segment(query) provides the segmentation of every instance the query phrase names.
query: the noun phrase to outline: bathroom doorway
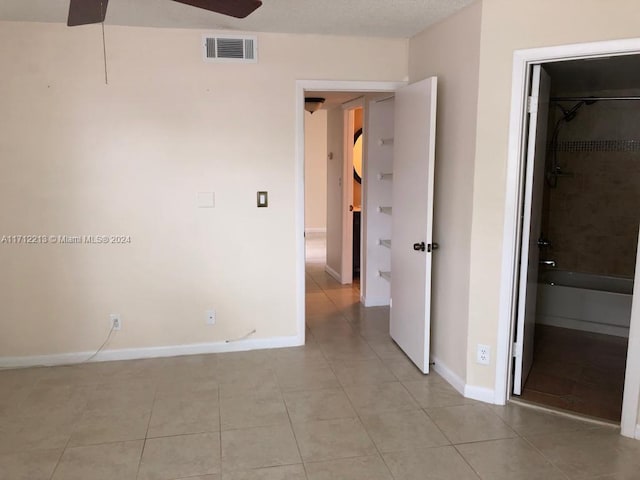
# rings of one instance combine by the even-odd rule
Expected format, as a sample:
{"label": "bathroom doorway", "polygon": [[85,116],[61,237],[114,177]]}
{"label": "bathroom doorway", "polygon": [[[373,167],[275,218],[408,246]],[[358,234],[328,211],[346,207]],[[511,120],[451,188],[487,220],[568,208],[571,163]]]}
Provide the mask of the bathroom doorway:
{"label": "bathroom doorway", "polygon": [[640,55],[628,55],[608,58],[574,60],[544,64],[533,68],[533,85],[540,93],[537,120],[530,135],[537,135],[536,154],[528,159],[533,180],[525,198],[531,198],[523,213],[532,229],[523,233],[522,265],[529,265],[521,271],[519,313],[527,322],[515,332],[520,348],[516,348],[514,389],[515,398],[608,421],[619,422],[621,418],[640,216],[640,140],[636,127],[640,122]]}

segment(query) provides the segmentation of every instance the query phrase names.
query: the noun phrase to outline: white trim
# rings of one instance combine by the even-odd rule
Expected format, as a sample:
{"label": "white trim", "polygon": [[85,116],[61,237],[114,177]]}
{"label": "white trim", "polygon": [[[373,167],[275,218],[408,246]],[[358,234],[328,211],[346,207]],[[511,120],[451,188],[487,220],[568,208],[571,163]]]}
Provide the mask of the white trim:
{"label": "white trim", "polygon": [[399,88],[407,84],[407,82],[346,81],[312,80],[297,80],[295,90],[295,117],[296,121],[295,130],[295,226],[296,252],[296,307],[298,335],[304,345],[305,335],[305,273],[304,210],[305,206],[304,197],[304,103],[305,91],[334,91],[379,92],[394,92]]}
{"label": "white trim", "polygon": [[390,297],[369,297],[361,296],[361,301],[365,307],[386,306],[390,305]]}
{"label": "white trim", "polygon": [[307,227],[309,228],[305,228],[305,233],[308,234],[312,234],[325,233],[326,235],[326,227]]}
{"label": "white trim", "polygon": [[[514,300],[513,290],[516,283],[518,221],[521,189],[520,181],[522,164],[522,144],[524,136],[524,100],[527,93],[527,75],[529,67],[533,64],[598,57],[640,53],[640,39],[619,40],[519,50],[514,51],[512,79],[511,109],[506,182],[505,215],[503,241],[497,347],[496,352],[496,376],[494,392],[494,403],[504,405],[509,395],[510,386]],[[625,387],[625,398],[623,402],[622,434],[626,436],[634,436],[637,423],[639,395],[627,392]],[[626,378],[637,377],[640,386],[640,345],[633,349],[629,348]]]}
{"label": "white trim", "polygon": [[342,284],[342,280],[340,274],[332,268],[327,264],[325,264],[325,272],[327,273],[333,278]]}
{"label": "white trim", "polygon": [[470,385],[465,385],[464,396],[471,399],[487,403],[493,404],[495,397],[495,391],[489,388]]}
{"label": "white trim", "polygon": [[638,403],[640,399],[640,289],[639,285],[640,281],[640,231],[639,234],[639,241],[636,262],[634,286],[629,334],[624,390],[622,414],[621,419],[621,434],[628,437],[635,438],[640,438],[638,435]]}
{"label": "white trim", "polygon": [[311,92],[316,91],[351,92],[370,92],[374,93],[381,92],[394,92],[399,88],[407,85],[407,82],[363,81],[343,81],[321,80],[299,80],[295,83],[305,91]]}
{"label": "white trim", "polygon": [[491,389],[465,384],[464,380],[438,359],[434,357],[431,358],[433,371],[437,373],[462,395],[466,398],[481,401],[487,403],[494,403],[495,392]]}
{"label": "white trim", "polygon": [[305,308],[306,280],[305,264],[306,256],[306,249],[304,233],[305,223],[305,176],[304,172],[305,162],[304,101],[304,87],[302,83],[296,81],[295,98],[296,113],[295,111],[296,131],[295,153],[296,157],[295,168],[295,223],[296,267],[296,307],[297,331],[302,340],[302,344],[305,344],[306,327]]}
{"label": "white trim", "polygon": [[363,96],[356,98],[342,104],[341,106],[343,110],[351,110],[359,108],[365,108],[365,98],[366,97]]}
{"label": "white trim", "polygon": [[437,373],[462,395],[465,395],[466,386],[464,381],[461,377],[456,374],[436,357],[431,358],[432,365],[432,369]]}
{"label": "white trim", "polygon": [[[189,355],[243,351],[259,349],[268,349],[294,347],[304,345],[304,337],[298,336],[289,336],[287,337],[276,337],[261,339],[250,339],[234,342],[219,342],[152,347],[110,350],[102,351],[88,362],[97,362],[140,359]],[[34,356],[16,357],[0,357],[0,368],[17,368],[39,366],[52,366],[78,363],[87,361],[93,352],[75,352],[70,353]]]}
{"label": "white trim", "polygon": [[636,426],[634,438],[636,439],[640,439],[640,424],[636,425]]}

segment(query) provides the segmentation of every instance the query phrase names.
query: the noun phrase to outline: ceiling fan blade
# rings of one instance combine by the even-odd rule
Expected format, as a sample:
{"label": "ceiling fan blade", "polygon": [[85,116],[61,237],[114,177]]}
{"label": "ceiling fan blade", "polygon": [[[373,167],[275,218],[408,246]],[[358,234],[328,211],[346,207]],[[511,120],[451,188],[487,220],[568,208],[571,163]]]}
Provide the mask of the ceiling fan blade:
{"label": "ceiling fan blade", "polygon": [[262,1],[258,0],[174,0],[174,1],[214,12],[238,18],[245,18],[262,5]]}
{"label": "ceiling fan blade", "polygon": [[98,23],[102,23],[105,19],[108,1],[109,0],[70,0],[69,15],[67,25],[70,26],[74,26]]}

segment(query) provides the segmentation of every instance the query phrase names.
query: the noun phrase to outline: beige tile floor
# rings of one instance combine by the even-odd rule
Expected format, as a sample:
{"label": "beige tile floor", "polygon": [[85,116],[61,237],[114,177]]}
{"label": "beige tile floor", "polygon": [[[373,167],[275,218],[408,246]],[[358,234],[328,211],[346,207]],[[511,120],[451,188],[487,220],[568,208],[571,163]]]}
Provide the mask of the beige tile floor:
{"label": "beige tile floor", "polygon": [[617,430],[516,406],[495,407],[464,399],[438,375],[422,376],[388,337],[388,309],[360,307],[358,290],[338,284],[324,273],[321,258],[307,265],[307,345],[300,348],[82,365],[69,367],[0,371],[0,480],[392,480],[513,480],[599,479],[621,480],[640,479],[640,443],[619,436]]}

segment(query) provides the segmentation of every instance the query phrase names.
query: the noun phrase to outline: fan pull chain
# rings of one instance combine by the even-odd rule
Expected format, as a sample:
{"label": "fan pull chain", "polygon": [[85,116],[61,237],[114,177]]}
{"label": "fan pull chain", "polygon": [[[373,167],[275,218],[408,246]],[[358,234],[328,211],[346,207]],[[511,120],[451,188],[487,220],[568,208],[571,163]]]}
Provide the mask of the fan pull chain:
{"label": "fan pull chain", "polygon": [[[102,30],[103,50],[104,67],[105,79],[105,85],[108,85],[108,73],[107,68],[106,47],[105,32],[104,23],[104,19],[101,23]],[[104,4],[101,0],[101,7],[103,15],[104,15]]]}

